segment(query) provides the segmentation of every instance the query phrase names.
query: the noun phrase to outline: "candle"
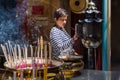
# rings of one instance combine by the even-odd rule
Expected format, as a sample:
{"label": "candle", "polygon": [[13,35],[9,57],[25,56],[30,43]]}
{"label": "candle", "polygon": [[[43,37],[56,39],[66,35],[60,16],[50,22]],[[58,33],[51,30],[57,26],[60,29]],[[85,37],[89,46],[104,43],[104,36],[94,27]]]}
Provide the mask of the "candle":
{"label": "candle", "polygon": [[13,63],[13,58],[11,58],[15,55],[12,56],[12,50],[11,52],[12,48],[12,44],[11,46],[10,41],[8,41],[8,46],[7,47],[9,51],[9,57],[11,64],[12,67]]}
{"label": "candle", "polygon": [[9,60],[11,68],[13,64],[12,62],[12,59],[9,53],[8,55]]}
{"label": "candle", "polygon": [[16,45],[18,46],[18,53],[19,59],[21,62],[21,52],[20,45]]}
{"label": "candle", "polygon": [[50,42],[48,43],[49,45],[49,58],[51,62],[51,53],[52,49],[50,48],[52,48]]}
{"label": "candle", "polygon": [[30,45],[31,57],[31,67],[33,67],[33,49],[32,45]]}
{"label": "candle", "polygon": [[43,61],[42,58],[43,60],[42,50],[41,51],[41,64]]}
{"label": "candle", "polygon": [[47,71],[48,67],[47,56],[47,44],[45,44],[44,52],[45,54],[45,59],[44,72],[44,80],[47,80]]}
{"label": "candle", "polygon": [[14,50],[13,54],[15,63],[17,59],[17,55],[16,44],[13,49],[12,49],[12,45],[11,48],[12,51],[14,48]]}
{"label": "candle", "polygon": [[32,59],[33,57],[33,49],[32,45],[30,45],[31,55]]}
{"label": "candle", "polygon": [[43,37],[41,36],[40,38],[41,50],[43,50]]}
{"label": "candle", "polygon": [[15,56],[14,52],[15,54],[14,49],[12,46],[12,45],[9,44],[8,48],[10,49],[9,53],[11,53],[11,57],[13,55],[14,60],[15,58]]}
{"label": "candle", "polygon": [[35,57],[32,61],[32,79],[34,80],[35,78]]}
{"label": "candle", "polygon": [[13,80],[16,80],[16,71],[13,71]]}
{"label": "candle", "polygon": [[10,52],[12,57],[12,46],[10,42],[11,41],[8,41],[8,44],[9,54]]}
{"label": "candle", "polygon": [[37,46],[36,49],[36,67],[39,68],[39,46]]}
{"label": "candle", "polygon": [[39,59],[39,54],[40,48],[38,45],[37,56]]}
{"label": "candle", "polygon": [[75,24],[75,34],[77,37],[77,28],[78,24]]}
{"label": "candle", "polygon": [[44,52],[45,56],[45,64],[47,64],[47,44],[45,44]]}
{"label": "candle", "polygon": [[43,37],[41,35],[40,39],[41,51],[41,63],[43,63],[43,59],[42,61],[43,57]]}
{"label": "candle", "polygon": [[40,46],[39,37],[38,39],[38,43],[37,48],[38,46],[37,54],[38,59],[39,58]]}

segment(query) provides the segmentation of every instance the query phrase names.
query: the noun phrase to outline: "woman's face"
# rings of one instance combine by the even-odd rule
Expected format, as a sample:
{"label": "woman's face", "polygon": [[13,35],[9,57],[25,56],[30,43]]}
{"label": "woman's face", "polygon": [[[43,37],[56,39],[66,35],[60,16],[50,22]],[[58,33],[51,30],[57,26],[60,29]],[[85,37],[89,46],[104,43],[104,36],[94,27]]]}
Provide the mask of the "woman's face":
{"label": "woman's face", "polygon": [[55,19],[55,22],[57,26],[61,28],[65,26],[67,21],[67,16],[63,16],[61,17],[57,18],[59,19]]}

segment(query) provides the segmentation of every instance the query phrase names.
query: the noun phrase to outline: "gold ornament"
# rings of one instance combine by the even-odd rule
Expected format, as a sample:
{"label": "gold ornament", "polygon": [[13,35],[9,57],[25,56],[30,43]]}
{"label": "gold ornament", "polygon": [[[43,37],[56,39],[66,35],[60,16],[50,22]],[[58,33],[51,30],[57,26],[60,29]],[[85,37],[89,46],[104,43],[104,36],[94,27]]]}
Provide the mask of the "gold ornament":
{"label": "gold ornament", "polygon": [[88,0],[70,0],[69,4],[70,6],[70,8],[73,13],[80,14],[87,8],[88,4]]}

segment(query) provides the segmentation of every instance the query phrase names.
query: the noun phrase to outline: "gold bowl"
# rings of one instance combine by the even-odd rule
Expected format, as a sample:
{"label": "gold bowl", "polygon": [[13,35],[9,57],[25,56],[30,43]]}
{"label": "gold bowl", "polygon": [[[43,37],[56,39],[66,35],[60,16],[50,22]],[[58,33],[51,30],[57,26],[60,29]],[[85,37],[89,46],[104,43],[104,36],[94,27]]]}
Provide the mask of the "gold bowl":
{"label": "gold bowl", "polygon": [[75,61],[80,60],[84,57],[83,56],[77,55],[70,55],[68,56],[58,56],[61,60],[66,61]]}

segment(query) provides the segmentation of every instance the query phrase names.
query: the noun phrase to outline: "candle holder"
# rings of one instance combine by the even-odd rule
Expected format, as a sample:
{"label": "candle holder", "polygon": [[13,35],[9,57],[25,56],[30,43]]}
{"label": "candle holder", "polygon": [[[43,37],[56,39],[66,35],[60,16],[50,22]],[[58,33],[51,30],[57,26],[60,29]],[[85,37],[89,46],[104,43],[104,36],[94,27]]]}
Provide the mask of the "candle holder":
{"label": "candle holder", "polygon": [[[49,42],[43,41],[43,39],[40,38],[38,41],[39,41],[39,44],[34,46],[26,44],[23,44],[25,45],[21,47],[19,44],[15,44],[15,46],[11,45],[9,41],[9,43],[4,45],[3,43],[1,46],[5,56],[6,62],[4,64],[5,68],[6,68],[11,71],[16,71],[17,73],[17,78],[21,78],[22,74],[23,72],[23,76],[22,78],[28,78],[28,77],[32,79],[40,78],[38,74],[39,74],[39,71],[41,71],[42,76],[45,68],[46,71],[45,72],[47,76],[47,73],[52,72],[59,73],[59,67],[63,65],[63,62],[55,60],[54,61],[51,57],[51,46]],[[12,74],[15,75],[15,74],[16,73]],[[41,41],[39,40],[41,39]],[[42,54],[41,52],[42,50]]]}
{"label": "candle holder", "polygon": [[[94,64],[95,64],[95,68],[96,70],[96,54],[97,56],[96,52],[96,48],[100,45],[102,41],[101,42],[102,38],[102,21],[104,21],[100,18],[101,12],[97,10],[97,8],[94,2],[91,0],[88,5],[88,8],[86,9],[84,15],[85,13],[85,18],[82,20],[78,20],[78,26],[80,34],[79,36],[81,39],[82,43],[84,46],[84,47],[88,49],[88,56],[87,54],[88,58],[87,58],[88,60],[87,65],[89,69],[93,69],[94,68]],[[94,50],[94,56],[95,60],[94,60],[95,62],[93,62],[93,58],[92,60],[93,56],[92,58],[93,54],[91,53],[92,51],[93,50]]]}

